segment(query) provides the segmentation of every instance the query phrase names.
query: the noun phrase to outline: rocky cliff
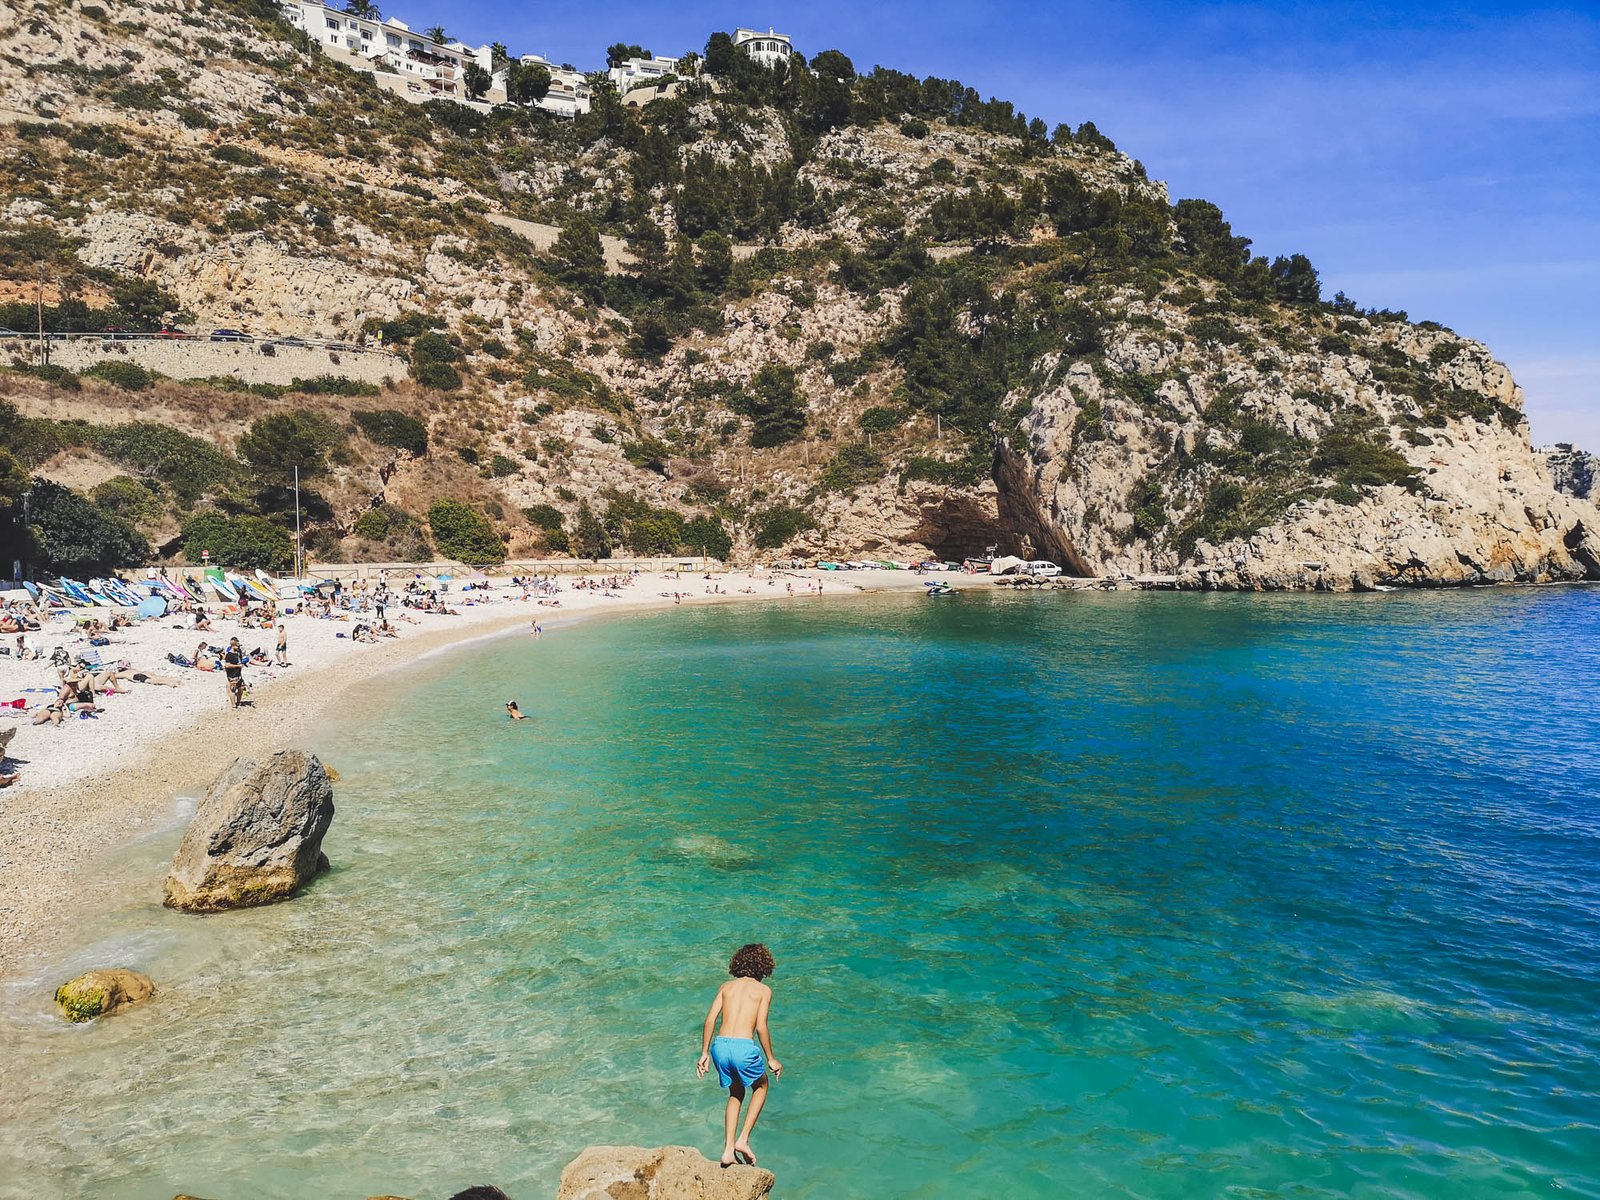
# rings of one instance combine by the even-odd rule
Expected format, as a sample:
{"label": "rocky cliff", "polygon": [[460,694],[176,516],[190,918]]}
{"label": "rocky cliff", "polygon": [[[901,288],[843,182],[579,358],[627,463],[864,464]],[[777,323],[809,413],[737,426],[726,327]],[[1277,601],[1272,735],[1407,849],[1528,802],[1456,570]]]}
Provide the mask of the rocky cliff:
{"label": "rocky cliff", "polygon": [[[143,0],[73,7],[23,0],[0,15],[1,300],[30,300],[41,264],[51,278],[51,320],[88,328],[144,317],[277,335],[377,341],[409,358],[410,382],[332,412],[348,453],[332,440],[312,542],[323,557],[389,555],[376,526],[415,528],[440,496],[467,498],[489,521],[502,552],[663,552],[955,558],[990,546],[1055,559],[1077,575],[1158,574],[1213,588],[1344,587],[1600,577],[1600,515],[1583,496],[1558,490],[1530,445],[1518,387],[1486,347],[1438,326],[1323,295],[1313,266],[1299,255],[1257,258],[1212,204],[1177,201],[1090,124],[1053,131],[954,82],[854,69],[839,54],[777,74],[740,62],[641,109],[598,90],[594,113],[574,122],[516,109],[486,117],[446,104],[410,106],[321,57],[258,1]],[[227,490],[181,494],[157,480],[158,513],[138,518],[169,534],[218,503],[282,519],[281,494],[254,479],[238,406],[166,383],[162,419],[242,460]],[[385,457],[363,441],[360,407],[411,414],[428,423],[428,451]],[[46,387],[74,385],[19,354],[17,364],[46,382],[0,376],[0,389],[34,418],[71,407]],[[79,480],[87,451],[68,438],[30,437],[24,466]],[[261,411],[327,411],[326,401],[288,387],[260,396]],[[118,420],[140,416],[138,399],[117,401]]]}
{"label": "rocky cliff", "polygon": [[1557,444],[1540,451],[1546,471],[1558,491],[1578,499],[1595,500],[1600,493],[1600,456],[1580,450],[1569,444]]}

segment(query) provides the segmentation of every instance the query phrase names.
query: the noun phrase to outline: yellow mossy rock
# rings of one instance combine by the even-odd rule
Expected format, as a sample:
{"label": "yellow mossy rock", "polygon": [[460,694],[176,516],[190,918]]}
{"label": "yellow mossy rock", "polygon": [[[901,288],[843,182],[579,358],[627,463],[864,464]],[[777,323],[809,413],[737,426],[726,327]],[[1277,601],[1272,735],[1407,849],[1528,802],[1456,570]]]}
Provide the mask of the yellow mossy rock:
{"label": "yellow mossy rock", "polygon": [[55,993],[55,1002],[69,1020],[77,1023],[91,1020],[148,999],[156,993],[155,985],[148,977],[126,968],[93,969],[60,986]]}

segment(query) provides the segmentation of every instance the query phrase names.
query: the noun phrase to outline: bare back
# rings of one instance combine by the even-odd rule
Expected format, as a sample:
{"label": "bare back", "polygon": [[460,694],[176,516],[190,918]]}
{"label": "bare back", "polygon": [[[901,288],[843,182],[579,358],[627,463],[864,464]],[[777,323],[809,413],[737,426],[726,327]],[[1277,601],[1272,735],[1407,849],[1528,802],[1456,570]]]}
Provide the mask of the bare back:
{"label": "bare back", "polygon": [[722,985],[719,992],[722,1007],[721,1014],[720,1036],[731,1038],[751,1038],[764,1017],[770,1002],[771,989],[760,981],[749,978],[737,978]]}

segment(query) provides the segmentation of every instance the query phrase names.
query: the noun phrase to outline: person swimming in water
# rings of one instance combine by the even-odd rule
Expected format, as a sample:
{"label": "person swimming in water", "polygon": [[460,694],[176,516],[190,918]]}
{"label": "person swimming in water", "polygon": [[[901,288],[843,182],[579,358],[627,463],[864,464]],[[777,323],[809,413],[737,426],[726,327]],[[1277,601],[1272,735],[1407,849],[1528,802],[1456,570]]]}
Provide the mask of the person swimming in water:
{"label": "person swimming in water", "polygon": [[514,721],[523,721],[528,719],[525,715],[521,713],[516,700],[506,702],[506,708],[509,718]]}
{"label": "person swimming in water", "polygon": [[[769,950],[762,944],[747,944],[736,951],[728,967],[733,979],[719,987],[704,1022],[701,1054],[697,1063],[697,1078],[703,1078],[714,1062],[721,1085],[729,1091],[725,1112],[725,1141],[719,1165],[726,1168],[737,1162],[756,1166],[756,1158],[748,1141],[766,1100],[769,1068],[773,1080],[781,1076],[782,1066],[772,1052],[768,1022],[772,990],[762,981],[775,972],[775,961]],[[743,1126],[736,1140],[735,1134],[747,1087],[750,1099]],[[722,1022],[715,1038],[712,1033],[719,1016]]]}

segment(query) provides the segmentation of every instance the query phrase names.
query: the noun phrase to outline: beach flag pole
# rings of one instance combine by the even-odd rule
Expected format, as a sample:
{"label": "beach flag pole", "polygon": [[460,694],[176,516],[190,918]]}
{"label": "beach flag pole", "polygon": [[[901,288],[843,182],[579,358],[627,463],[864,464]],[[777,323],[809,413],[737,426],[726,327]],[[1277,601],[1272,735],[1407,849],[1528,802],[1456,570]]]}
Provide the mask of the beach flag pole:
{"label": "beach flag pole", "polygon": [[295,573],[297,587],[303,579],[303,565],[300,502],[299,475],[299,469],[297,464],[294,469],[295,511],[296,522],[295,545]]}

